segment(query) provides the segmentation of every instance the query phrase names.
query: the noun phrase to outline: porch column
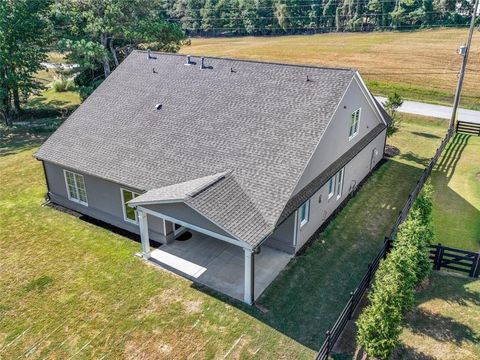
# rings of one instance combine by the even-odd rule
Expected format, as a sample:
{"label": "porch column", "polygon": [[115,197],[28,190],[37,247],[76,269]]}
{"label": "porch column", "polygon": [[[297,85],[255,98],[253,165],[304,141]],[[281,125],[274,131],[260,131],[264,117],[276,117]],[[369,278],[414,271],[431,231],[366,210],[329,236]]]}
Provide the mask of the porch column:
{"label": "porch column", "polygon": [[244,302],[250,305],[252,305],[254,301],[254,253],[249,249],[244,248],[245,264],[244,273],[245,271],[244,280]]}
{"label": "porch column", "polygon": [[137,209],[137,214],[139,223],[141,240],[142,248],[142,254],[144,259],[146,259],[146,260],[150,258],[150,245],[148,227],[148,223],[147,214],[143,211],[139,209]]}

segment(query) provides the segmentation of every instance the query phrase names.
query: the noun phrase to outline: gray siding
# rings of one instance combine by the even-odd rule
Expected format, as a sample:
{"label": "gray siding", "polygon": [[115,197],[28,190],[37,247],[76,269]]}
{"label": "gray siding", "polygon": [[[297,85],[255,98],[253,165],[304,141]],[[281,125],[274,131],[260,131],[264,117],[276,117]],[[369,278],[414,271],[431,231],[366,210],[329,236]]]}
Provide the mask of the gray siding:
{"label": "gray siding", "polygon": [[[44,162],[46,174],[48,181],[51,200],[56,203],[81,213],[134,233],[139,234],[139,226],[124,220],[120,187],[139,192],[135,189],[130,189],[115,183],[104,180],[87,174],[83,174],[87,193],[88,203],[88,207],[69,200],[64,175],[64,168],[52,163]],[[164,243],[166,240],[163,231],[163,220],[149,215],[148,215],[150,239]],[[70,170],[77,173],[81,173],[74,170]]]}
{"label": "gray siding", "polygon": [[[382,122],[378,115],[364,93],[363,88],[357,82],[355,77],[347,90],[334,115],[327,129],[310,160],[295,189],[293,195],[297,194],[301,190],[330,165],[363,137],[376,126]],[[349,140],[349,131],[351,120],[351,113],[360,108],[361,108],[361,115],[359,127],[359,133],[353,139]]]}
{"label": "gray siding", "polygon": [[228,233],[194,210],[187,205],[183,203],[165,203],[167,204],[146,205],[142,205],[142,207],[158,212],[162,214],[178,220],[182,220],[187,223],[210,231],[228,237],[233,238],[231,234]]}
{"label": "gray siding", "polygon": [[264,243],[269,246],[292,254],[296,251],[293,243],[296,217],[296,212],[287,218],[284,222],[277,227],[273,233]]}
{"label": "gray siding", "polygon": [[[380,135],[367,146],[353,159],[345,166],[344,181],[343,186],[342,195],[338,200],[335,195],[328,200],[328,183],[326,184],[310,198],[310,206],[309,221],[302,227],[297,222],[297,238],[296,251],[298,251],[313,234],[334,211],[350,192],[357,185],[367,176],[371,169],[371,166],[375,166],[381,159],[383,154],[386,133],[385,129]],[[375,149],[378,153],[372,164],[372,155]]]}

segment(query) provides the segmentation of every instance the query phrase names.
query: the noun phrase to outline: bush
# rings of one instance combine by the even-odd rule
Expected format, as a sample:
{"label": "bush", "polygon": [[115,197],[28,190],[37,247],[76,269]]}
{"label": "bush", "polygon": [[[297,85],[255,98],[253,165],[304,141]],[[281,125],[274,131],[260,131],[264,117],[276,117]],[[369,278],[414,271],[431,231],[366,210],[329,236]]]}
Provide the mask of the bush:
{"label": "bush", "polygon": [[432,216],[432,186],[428,183],[415,203],[405,222],[401,226],[396,237],[392,251],[386,259],[382,261],[376,273],[371,290],[368,296],[369,304],[364,310],[357,321],[357,343],[366,351],[369,356],[380,359],[389,359],[397,345],[405,313],[413,307],[414,303],[415,287],[429,275],[432,267],[429,257],[429,245],[433,239]]}
{"label": "bush", "polygon": [[56,93],[57,92],[74,91],[76,88],[75,84],[73,80],[62,79],[58,79],[53,82],[52,87]]}

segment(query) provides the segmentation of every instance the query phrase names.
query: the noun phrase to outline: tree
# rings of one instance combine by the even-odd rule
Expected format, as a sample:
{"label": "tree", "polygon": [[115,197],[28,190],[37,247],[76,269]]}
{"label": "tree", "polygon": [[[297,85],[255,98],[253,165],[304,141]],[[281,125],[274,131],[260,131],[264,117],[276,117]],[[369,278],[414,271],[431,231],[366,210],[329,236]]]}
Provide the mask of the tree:
{"label": "tree", "polygon": [[61,49],[70,52],[69,57],[76,62],[84,62],[89,61],[91,65],[101,64],[106,78],[111,72],[112,66],[118,66],[120,61],[119,56],[127,54],[130,49],[145,43],[154,49],[160,50],[177,51],[185,36],[178,25],[164,21],[161,17],[162,7],[160,0],[57,0],[56,9],[57,19],[61,19],[62,28],[66,29],[62,35],[63,39],[60,43]]}
{"label": "tree", "polygon": [[400,227],[395,239],[392,250],[386,259],[382,260],[376,273],[371,290],[368,295],[369,303],[357,320],[357,342],[367,353],[369,357],[380,359],[389,359],[397,344],[406,312],[414,306],[415,287],[429,276],[432,266],[429,256],[429,245],[433,238],[432,213],[432,189],[430,184],[426,184],[422,192],[415,202],[413,207],[406,220]]}
{"label": "tree", "polygon": [[34,74],[42,68],[42,64],[47,58],[47,46],[51,29],[48,14],[51,4],[51,0],[1,0],[0,5],[0,113],[4,118],[6,124],[10,126],[12,116],[17,115],[21,109],[21,99],[26,98],[35,91],[41,88],[41,84],[34,78]]}
{"label": "tree", "polygon": [[403,104],[403,100],[398,93],[394,92],[394,94],[389,95],[387,101],[383,104],[387,112],[391,118],[391,122],[387,130],[387,137],[391,136],[398,131],[400,122],[397,118],[398,112],[398,108]]}

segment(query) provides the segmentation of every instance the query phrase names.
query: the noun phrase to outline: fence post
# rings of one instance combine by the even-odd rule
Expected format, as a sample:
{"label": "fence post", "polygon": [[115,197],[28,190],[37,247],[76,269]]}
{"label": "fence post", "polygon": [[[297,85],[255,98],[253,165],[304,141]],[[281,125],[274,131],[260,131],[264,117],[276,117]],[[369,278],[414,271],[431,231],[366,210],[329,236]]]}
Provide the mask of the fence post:
{"label": "fence post", "polygon": [[326,333],[327,352],[326,354],[328,359],[328,357],[329,353],[330,355],[331,347],[331,334],[330,330],[327,330]]}
{"label": "fence post", "polygon": [[434,269],[436,270],[440,270],[441,266],[441,262],[443,258],[443,245],[442,247],[441,243],[438,243],[435,256],[434,263]]}
{"label": "fence post", "polygon": [[368,281],[367,282],[367,286],[369,286],[371,282],[372,274],[372,265],[370,262],[368,265],[367,275],[368,273],[367,277]]}
{"label": "fence post", "polygon": [[385,252],[383,256],[384,260],[386,258],[388,253],[389,253],[390,249],[391,249],[392,243],[391,239],[389,237],[385,237],[384,239],[385,247]]}
{"label": "fence post", "polygon": [[351,320],[353,313],[353,308],[354,308],[353,304],[353,300],[354,292],[350,292],[349,306],[350,306],[348,314],[348,320]]}
{"label": "fence post", "polygon": [[479,276],[480,272],[480,251],[476,256],[476,260],[473,264],[472,262],[472,267],[469,275],[474,278]]}

